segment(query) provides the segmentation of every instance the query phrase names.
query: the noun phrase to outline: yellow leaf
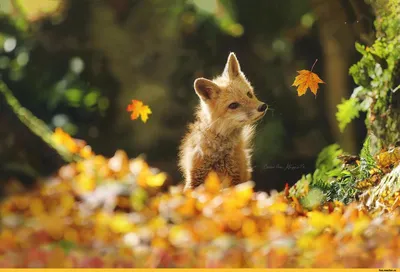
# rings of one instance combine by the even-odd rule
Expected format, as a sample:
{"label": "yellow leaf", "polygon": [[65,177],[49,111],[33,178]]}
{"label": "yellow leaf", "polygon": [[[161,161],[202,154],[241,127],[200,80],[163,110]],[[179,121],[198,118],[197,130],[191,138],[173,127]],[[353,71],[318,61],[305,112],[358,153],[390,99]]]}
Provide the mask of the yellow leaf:
{"label": "yellow leaf", "polygon": [[143,106],[140,113],[142,121],[145,123],[146,123],[148,119],[148,115],[151,114],[152,114],[152,112],[148,106]]}
{"label": "yellow leaf", "polygon": [[185,202],[179,207],[178,207],[177,211],[183,216],[187,216],[189,217],[194,215],[196,211],[196,203],[195,199],[190,197],[191,198],[187,198]]}
{"label": "yellow leaf", "polygon": [[312,211],[314,212],[308,212],[308,218],[309,224],[313,227],[318,230],[321,230],[330,225],[329,215],[327,215],[317,211]]}
{"label": "yellow leaf", "polygon": [[147,185],[151,187],[158,187],[162,186],[167,178],[167,175],[164,173],[157,173],[159,174],[149,176],[147,179]]}
{"label": "yellow leaf", "polygon": [[[193,225],[193,230],[197,236],[198,237],[202,240],[207,241],[212,240],[216,237],[218,237],[221,233],[221,228],[213,219],[205,217],[202,216],[197,218],[195,223]],[[203,230],[208,230],[206,231]]]}
{"label": "yellow leaf", "polygon": [[167,243],[166,239],[160,237],[156,237],[152,240],[151,244],[152,248],[158,248],[156,249],[163,248],[167,248],[168,246],[168,241]]}
{"label": "yellow leaf", "polygon": [[150,229],[154,231],[158,230],[162,228],[165,228],[167,224],[167,222],[163,217],[159,216],[155,217],[154,217],[150,220],[149,221],[148,225]]}
{"label": "yellow leaf", "polygon": [[30,205],[30,208],[32,215],[37,216],[38,216],[44,213],[45,210],[44,207],[42,200],[38,198],[34,198],[36,199],[33,199]]}
{"label": "yellow leaf", "polygon": [[214,172],[210,172],[207,177],[205,181],[205,187],[207,191],[213,194],[215,194],[219,192],[221,188],[221,184],[218,175]]}
{"label": "yellow leaf", "polygon": [[43,215],[38,216],[39,222],[40,222],[42,227],[49,233],[52,238],[57,240],[62,238],[64,234],[65,225],[64,220],[62,217],[51,215],[41,214]]}
{"label": "yellow leaf", "polygon": [[47,258],[47,268],[63,268],[63,264],[65,259],[65,255],[64,250],[60,247],[54,247],[49,253],[49,258]]}
{"label": "yellow leaf", "polygon": [[269,206],[268,210],[272,212],[285,212],[288,208],[288,204],[283,202],[275,202],[270,206]]}
{"label": "yellow leaf", "polygon": [[171,244],[178,247],[183,246],[188,246],[192,241],[192,234],[187,228],[182,225],[175,225],[171,227],[171,228],[168,235],[168,238]]}
{"label": "yellow leaf", "polygon": [[73,196],[69,194],[66,194],[62,196],[60,200],[61,202],[61,206],[63,211],[67,214],[71,211],[74,206],[75,202],[75,200]]}
{"label": "yellow leaf", "polygon": [[[321,80],[317,74],[313,73],[311,68],[311,71],[305,70],[298,71],[299,75],[297,76],[296,77],[292,85],[293,86],[297,87],[298,95],[299,96],[301,96],[305,94],[307,89],[310,88],[311,92],[315,95],[317,94],[317,91],[319,87],[318,84],[321,83],[325,83],[325,82]],[[316,61],[313,66],[314,67]]]}
{"label": "yellow leaf", "polygon": [[244,236],[249,237],[253,235],[257,231],[257,227],[256,223],[252,220],[247,218],[247,219],[244,220],[242,227],[242,232]]}
{"label": "yellow leaf", "polygon": [[86,159],[92,156],[93,154],[92,150],[90,146],[87,145],[85,146],[80,150],[79,154],[82,158]]}
{"label": "yellow leaf", "polygon": [[241,213],[237,211],[233,211],[229,213],[231,214],[225,216],[225,218],[227,225],[231,230],[236,231],[240,230],[242,226],[244,215]]}
{"label": "yellow leaf", "polygon": [[76,177],[76,183],[77,189],[79,193],[89,192],[94,190],[96,186],[96,182],[94,178],[87,175],[88,174],[82,173]]}
{"label": "yellow leaf", "polygon": [[133,230],[134,228],[133,224],[130,222],[128,216],[125,214],[116,214],[112,220],[111,219],[110,226],[111,230],[115,232],[116,233],[127,233]]}
{"label": "yellow leaf", "polygon": [[145,123],[146,123],[148,119],[148,115],[152,113],[151,108],[150,110],[149,106],[143,104],[143,102],[138,100],[132,100],[131,104],[128,105],[127,110],[128,112],[132,112],[131,115],[131,119],[134,120],[138,118],[140,116],[142,121]]}
{"label": "yellow leaf", "polygon": [[56,128],[54,133],[52,135],[52,140],[57,144],[62,144],[63,140],[64,142],[65,135],[62,129],[60,128]]}
{"label": "yellow leaf", "polygon": [[79,237],[78,233],[75,229],[71,228],[69,228],[65,231],[64,235],[64,239],[71,242],[77,243],[79,239]]}
{"label": "yellow leaf", "polygon": [[112,220],[112,218],[110,214],[103,212],[98,212],[95,216],[95,221],[98,226],[105,226],[109,225],[109,224]]}
{"label": "yellow leaf", "polygon": [[249,182],[242,183],[240,184],[235,186],[235,194],[238,207],[239,206],[243,206],[247,204],[249,202],[253,195],[253,191],[254,183],[249,181]]}
{"label": "yellow leaf", "polygon": [[286,230],[287,221],[285,215],[281,213],[276,213],[272,218],[273,225],[281,231],[283,231],[282,232]]}
{"label": "yellow leaf", "polygon": [[79,147],[77,143],[69,134],[65,132],[60,128],[58,127],[52,135],[52,139],[55,144],[63,146],[65,148],[72,153],[76,153],[79,151]]}
{"label": "yellow leaf", "polygon": [[369,218],[365,216],[357,220],[354,224],[353,229],[353,235],[356,236],[361,235],[365,230],[368,226],[370,222]]}
{"label": "yellow leaf", "polygon": [[383,152],[380,152],[377,156],[377,161],[379,166],[385,168],[385,167],[389,167],[392,165],[394,166],[400,163],[400,147],[394,147],[396,148],[392,148],[387,151]]}
{"label": "yellow leaf", "polygon": [[297,246],[301,249],[305,250],[312,249],[314,246],[315,238],[313,236],[309,235],[305,234],[307,235],[302,235],[297,241]]}

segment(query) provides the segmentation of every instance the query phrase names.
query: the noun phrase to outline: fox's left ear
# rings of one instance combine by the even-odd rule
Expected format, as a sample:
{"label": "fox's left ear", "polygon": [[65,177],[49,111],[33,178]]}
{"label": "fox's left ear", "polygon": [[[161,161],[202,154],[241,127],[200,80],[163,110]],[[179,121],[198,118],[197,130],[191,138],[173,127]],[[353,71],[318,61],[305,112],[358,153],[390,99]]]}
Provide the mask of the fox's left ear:
{"label": "fox's left ear", "polygon": [[227,63],[226,63],[224,71],[224,74],[228,75],[231,78],[233,78],[238,77],[241,71],[239,62],[236,57],[235,53],[231,52],[228,57]]}

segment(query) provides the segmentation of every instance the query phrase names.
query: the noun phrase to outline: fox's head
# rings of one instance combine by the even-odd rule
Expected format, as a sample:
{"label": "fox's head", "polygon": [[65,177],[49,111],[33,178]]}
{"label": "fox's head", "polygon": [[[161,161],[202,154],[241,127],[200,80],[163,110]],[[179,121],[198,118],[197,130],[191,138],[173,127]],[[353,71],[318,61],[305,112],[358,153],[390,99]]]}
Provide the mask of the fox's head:
{"label": "fox's head", "polygon": [[205,78],[197,78],[194,83],[194,88],[201,101],[201,106],[202,110],[206,115],[210,124],[214,124],[219,127],[222,131],[242,127],[245,125],[253,124],[264,116],[268,107],[266,104],[258,100],[255,95],[252,87],[250,83],[242,72],[238,61],[234,53],[230,53],[224,71],[221,76],[213,80],[209,80]]}

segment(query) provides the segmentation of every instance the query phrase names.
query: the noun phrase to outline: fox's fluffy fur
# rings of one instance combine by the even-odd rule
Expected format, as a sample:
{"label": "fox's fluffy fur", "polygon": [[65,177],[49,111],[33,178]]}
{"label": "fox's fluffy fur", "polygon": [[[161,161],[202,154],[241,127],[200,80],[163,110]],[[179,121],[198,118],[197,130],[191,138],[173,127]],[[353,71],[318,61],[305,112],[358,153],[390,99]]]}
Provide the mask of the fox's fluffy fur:
{"label": "fox's fluffy fur", "polygon": [[200,104],[197,109],[195,122],[189,125],[188,132],[182,141],[180,149],[179,164],[185,178],[185,188],[194,188],[203,183],[209,172],[215,171],[224,182],[225,186],[242,183],[251,179],[251,152],[252,148],[251,144],[254,133],[254,123],[265,115],[266,105],[258,100],[254,94],[253,88],[240,69],[239,63],[234,53],[230,53],[223,74],[213,80],[202,78],[195,79],[194,88],[200,99]]}

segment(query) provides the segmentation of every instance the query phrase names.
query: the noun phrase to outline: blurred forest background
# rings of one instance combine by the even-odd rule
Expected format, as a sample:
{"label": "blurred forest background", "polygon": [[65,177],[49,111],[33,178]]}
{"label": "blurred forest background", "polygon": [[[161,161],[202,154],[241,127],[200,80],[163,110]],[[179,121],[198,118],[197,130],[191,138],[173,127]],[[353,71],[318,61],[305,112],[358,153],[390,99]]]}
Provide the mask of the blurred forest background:
{"label": "blurred forest background", "polygon": [[[149,164],[169,173],[175,182],[182,180],[176,164],[178,147],[198,100],[193,89],[193,81],[200,76],[211,78],[221,73],[229,52],[235,52],[247,77],[251,81],[260,100],[265,101],[272,109],[258,126],[253,161],[257,188],[263,190],[282,189],[285,183],[293,184],[305,173],[312,172],[317,154],[328,144],[338,142],[348,153],[358,153],[366,134],[363,116],[341,133],[336,122],[337,105],[351,94],[355,86],[348,73],[348,68],[360,58],[354,47],[356,40],[369,46],[374,40],[374,15],[367,1],[355,0],[169,0],[0,0],[0,78],[7,84],[24,107],[30,110],[52,128],[61,127],[74,137],[86,140],[96,153],[111,156],[119,149],[124,149],[132,158],[144,153]],[[39,177],[53,173],[63,162],[59,155],[21,123],[1,96],[0,101],[0,181],[16,177],[28,183]],[[321,85],[316,97],[309,92],[300,98],[292,84],[298,70],[309,69],[317,58],[315,70],[327,84]],[[126,108],[133,98],[141,100],[151,108],[153,113],[146,124],[131,120]],[[294,169],[284,170],[288,164]]]}

